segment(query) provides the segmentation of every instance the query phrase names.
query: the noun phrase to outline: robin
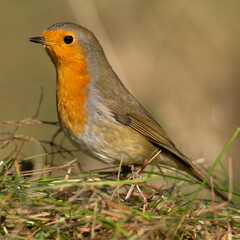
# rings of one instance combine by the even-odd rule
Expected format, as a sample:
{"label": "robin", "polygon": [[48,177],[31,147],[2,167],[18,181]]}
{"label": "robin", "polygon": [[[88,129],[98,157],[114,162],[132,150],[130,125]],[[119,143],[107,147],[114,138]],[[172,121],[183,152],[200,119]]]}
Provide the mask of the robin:
{"label": "robin", "polygon": [[[126,88],[113,70],[106,57],[101,46],[93,33],[87,29],[74,23],[63,22],[52,25],[43,32],[42,36],[30,38],[29,41],[43,44],[43,45],[56,68],[57,76],[57,109],[59,121],[62,129],[70,140],[79,148],[89,155],[106,163],[118,163],[123,159],[123,164],[142,165],[157,148],[162,151],[152,163],[156,163],[167,165],[186,172],[193,176],[198,180],[203,181],[204,175],[201,170],[196,167],[189,158],[179,151],[163,129]],[[225,195],[219,191],[215,189],[215,193],[224,200],[227,199]]]}

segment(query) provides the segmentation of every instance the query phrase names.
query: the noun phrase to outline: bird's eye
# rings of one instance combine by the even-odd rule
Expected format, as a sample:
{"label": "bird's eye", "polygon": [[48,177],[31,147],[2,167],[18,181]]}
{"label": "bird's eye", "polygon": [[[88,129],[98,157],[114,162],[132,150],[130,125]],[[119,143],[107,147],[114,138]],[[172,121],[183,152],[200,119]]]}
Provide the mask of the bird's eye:
{"label": "bird's eye", "polygon": [[64,43],[69,45],[70,44],[72,43],[74,39],[73,36],[69,35],[69,36],[64,37]]}

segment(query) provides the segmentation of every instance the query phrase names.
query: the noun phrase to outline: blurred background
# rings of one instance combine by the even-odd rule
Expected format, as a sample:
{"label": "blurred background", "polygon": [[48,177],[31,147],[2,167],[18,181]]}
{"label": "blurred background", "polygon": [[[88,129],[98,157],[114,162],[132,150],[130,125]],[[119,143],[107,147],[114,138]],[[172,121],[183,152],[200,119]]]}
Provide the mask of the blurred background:
{"label": "blurred background", "polygon": [[[211,165],[240,124],[240,21],[240,2],[236,0],[224,1],[194,0],[190,1],[126,0],[103,0],[99,1],[81,0],[40,0],[1,0],[0,19],[1,36],[0,41],[0,106],[1,110],[0,121],[7,120],[19,120],[33,116],[36,111],[41,91],[41,85],[44,89],[44,99],[37,119],[52,121],[57,121],[55,94],[55,70],[53,65],[42,47],[28,42],[29,37],[39,36],[46,28],[57,22],[68,21],[77,23],[93,31],[102,45],[107,57],[113,68],[124,83],[137,98],[165,129],[178,148],[193,159],[205,159],[204,164]],[[235,181],[240,182],[240,135],[232,144],[222,160],[226,169],[229,156],[233,161],[233,172]],[[50,139],[57,128],[44,125],[22,126],[17,133],[32,136],[38,139]],[[84,155],[76,154],[84,169],[89,169],[97,166]],[[42,149],[36,144],[27,151],[28,142],[24,146],[25,157],[41,153]],[[0,125],[0,133],[8,131],[12,126]],[[0,151],[0,159],[4,159],[6,148]],[[37,162],[42,162],[38,157]],[[70,145],[69,149],[75,149]]]}

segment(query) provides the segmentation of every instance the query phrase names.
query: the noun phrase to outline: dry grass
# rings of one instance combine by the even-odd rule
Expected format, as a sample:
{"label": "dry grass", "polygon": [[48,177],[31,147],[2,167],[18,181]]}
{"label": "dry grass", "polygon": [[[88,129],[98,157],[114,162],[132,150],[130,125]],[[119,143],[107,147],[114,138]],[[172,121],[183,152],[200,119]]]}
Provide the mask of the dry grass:
{"label": "dry grass", "polygon": [[[213,208],[210,201],[196,200],[191,209],[188,208],[189,200],[180,197],[176,197],[156,191],[149,187],[142,190],[147,199],[147,205],[139,193],[134,192],[128,201],[124,201],[126,194],[125,187],[132,183],[125,185],[124,189],[117,194],[113,195],[117,185],[127,183],[127,181],[119,181],[109,180],[110,172],[102,172],[101,175],[97,174],[83,173],[80,179],[78,177],[69,175],[73,167],[70,163],[68,166],[63,166],[67,173],[65,177],[39,177],[31,180],[17,174],[8,175],[5,179],[1,188],[1,234],[12,239],[201,239],[224,239],[230,239],[230,237],[240,238],[240,227],[239,216],[240,210],[234,207],[229,205],[219,208]],[[42,176],[47,170],[41,170]],[[180,221],[184,216],[184,222]]]}
{"label": "dry grass", "polygon": [[[39,177],[35,179],[29,180],[14,174],[5,178],[4,183],[1,188],[1,234],[12,239],[217,239],[231,239],[230,237],[240,238],[240,227],[239,216],[240,210],[230,205],[214,209],[211,205],[211,201],[196,200],[190,210],[188,207],[189,201],[181,197],[175,197],[167,194],[163,194],[150,188],[143,188],[144,195],[147,196],[147,205],[139,193],[134,192],[128,202],[124,201],[126,194],[125,190],[113,196],[116,186],[123,183],[125,181],[106,181],[110,174],[104,173],[105,177],[96,180],[96,173],[92,176],[85,173],[79,178],[68,176],[69,179],[56,177],[52,178],[43,177]],[[68,174],[72,166],[65,167]],[[180,221],[184,216],[184,222]]]}

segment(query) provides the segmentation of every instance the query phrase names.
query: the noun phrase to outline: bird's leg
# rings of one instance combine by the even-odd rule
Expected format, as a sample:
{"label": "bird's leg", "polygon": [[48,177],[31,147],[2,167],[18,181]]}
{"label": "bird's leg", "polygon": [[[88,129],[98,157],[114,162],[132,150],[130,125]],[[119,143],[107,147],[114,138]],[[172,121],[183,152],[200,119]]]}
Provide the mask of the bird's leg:
{"label": "bird's leg", "polygon": [[[130,165],[132,173],[132,179],[140,178],[142,176],[140,175],[142,172],[151,161],[156,158],[159,153],[160,155],[161,150],[157,149],[151,154],[150,158],[145,159],[144,163],[141,168],[137,171],[135,173],[134,165],[132,164]],[[147,203],[147,199],[142,192],[138,184],[132,184],[125,198],[125,200],[128,200],[132,194],[133,191],[135,186],[136,186],[138,193],[143,197],[145,205]]]}
{"label": "bird's leg", "polygon": [[[146,208],[146,207],[148,204],[147,199],[142,192],[139,186],[140,185],[134,184],[132,184],[125,198],[125,200],[128,200],[132,194],[132,193],[134,189],[135,186],[137,188],[137,192],[140,194],[144,201],[143,210],[144,213]],[[136,173],[135,170],[134,165],[131,165],[132,177],[132,179],[135,179],[140,177],[139,173],[138,175],[139,169]]]}
{"label": "bird's leg", "polygon": [[[134,189],[135,186],[137,188],[137,192],[143,197],[144,201],[145,204],[147,201],[146,197],[145,197],[140,188],[139,185],[135,184],[132,184],[125,198],[125,200],[128,200],[130,197]],[[132,177],[133,180],[140,177],[141,176],[137,173],[141,172],[138,170],[136,173],[134,166],[135,165],[131,165]]]}
{"label": "bird's leg", "polygon": [[[133,190],[134,190],[135,184],[132,184],[125,198],[125,200],[128,200],[132,194]],[[130,165],[131,170],[132,174],[132,179],[135,179],[135,171],[133,163],[132,165]]]}

